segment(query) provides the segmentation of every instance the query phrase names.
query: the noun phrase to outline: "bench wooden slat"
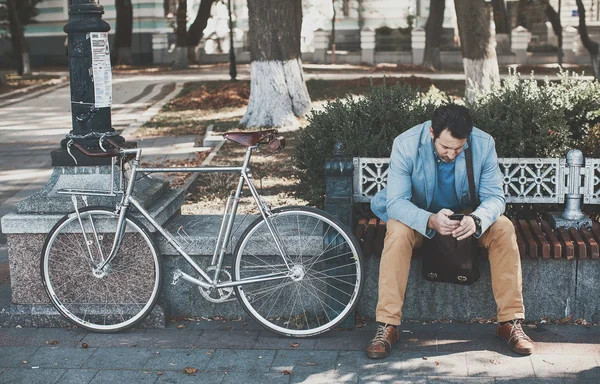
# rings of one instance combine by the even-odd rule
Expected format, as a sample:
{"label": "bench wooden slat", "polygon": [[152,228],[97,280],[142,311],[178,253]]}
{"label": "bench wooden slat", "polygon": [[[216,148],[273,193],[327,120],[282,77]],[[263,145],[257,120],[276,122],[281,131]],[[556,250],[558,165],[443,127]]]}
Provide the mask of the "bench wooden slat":
{"label": "bench wooden slat", "polygon": [[592,224],[592,231],[594,235],[597,242],[600,242],[600,223],[594,222]]}
{"label": "bench wooden slat", "polygon": [[540,246],[541,253],[541,257],[545,259],[549,259],[550,257],[551,244],[549,243],[547,239],[544,235],[539,225],[536,220],[530,220],[529,223],[532,230],[534,236],[537,237],[538,243]]}
{"label": "bench wooden slat", "polygon": [[587,248],[585,243],[581,237],[578,231],[574,228],[569,228],[568,232],[570,236],[573,240],[575,244],[576,254],[577,258],[582,259],[586,259],[588,258],[587,253]]}
{"label": "bench wooden slat", "polygon": [[538,257],[538,248],[537,243],[535,239],[532,234],[528,224],[526,220],[518,220],[519,226],[523,233],[525,242],[528,246],[528,257],[533,259]]}
{"label": "bench wooden slat", "polygon": [[367,219],[365,218],[360,218],[354,232],[354,234],[356,238],[359,242],[362,248],[364,241],[363,237],[366,225],[367,225]]}
{"label": "bench wooden slat", "polygon": [[569,260],[573,259],[575,256],[575,247],[574,243],[567,232],[564,228],[558,228],[556,232],[557,235],[564,247],[565,253],[565,257],[568,261]]}
{"label": "bench wooden slat", "polygon": [[580,231],[583,238],[583,239],[587,244],[588,253],[588,257],[593,258],[591,259],[596,259],[600,258],[600,255],[597,242],[596,241],[593,237],[593,235],[591,231],[587,228],[584,227],[580,229]]}
{"label": "bench wooden slat", "polygon": [[514,219],[511,220],[515,229],[517,239],[517,243],[521,259],[524,259],[526,255],[526,246],[522,235],[518,225]]}
{"label": "bench wooden slat", "polygon": [[555,259],[561,259],[562,255],[562,248],[563,248],[561,244],[558,240],[554,232],[547,221],[543,220],[541,224],[544,233],[549,240],[552,246],[552,257]]}

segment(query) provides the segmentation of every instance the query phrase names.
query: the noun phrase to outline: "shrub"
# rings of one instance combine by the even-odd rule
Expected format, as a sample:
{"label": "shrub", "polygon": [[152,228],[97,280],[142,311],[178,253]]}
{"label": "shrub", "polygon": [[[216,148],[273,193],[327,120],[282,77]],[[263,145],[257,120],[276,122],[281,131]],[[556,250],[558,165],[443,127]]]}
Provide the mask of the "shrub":
{"label": "shrub", "polygon": [[359,156],[388,157],[395,137],[411,127],[429,119],[436,104],[435,98],[422,99],[417,91],[405,85],[384,85],[370,88],[370,92],[360,99],[350,96],[329,102],[322,111],[314,111],[308,120],[310,124],[301,131],[299,143],[295,152],[295,161],[299,171],[299,182],[298,195],[314,205],[322,206],[324,202],[325,190],[324,170],[325,162],[333,157],[334,144],[339,141],[343,144],[345,158],[350,158]]}
{"label": "shrub", "polygon": [[539,157],[560,156],[564,155],[571,145],[571,134],[565,118],[565,103],[558,99],[556,94],[557,88],[546,83],[540,86],[534,79],[523,79],[517,74],[512,74],[503,81],[501,85],[484,94],[479,94],[473,102],[468,105],[472,112],[474,125],[492,135],[495,139],[497,152],[500,157]]}

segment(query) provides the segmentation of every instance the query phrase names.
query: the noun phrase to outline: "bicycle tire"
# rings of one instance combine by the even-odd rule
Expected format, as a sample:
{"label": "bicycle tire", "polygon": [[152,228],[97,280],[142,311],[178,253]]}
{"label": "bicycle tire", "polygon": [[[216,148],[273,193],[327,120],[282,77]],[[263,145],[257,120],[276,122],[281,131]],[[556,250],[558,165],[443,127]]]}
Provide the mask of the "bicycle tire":
{"label": "bicycle tire", "polygon": [[47,236],[42,251],[40,267],[43,285],[50,300],[56,309],[73,324],[88,330],[98,332],[117,332],[134,326],[143,320],[152,310],[157,302],[162,284],[162,263],[157,249],[148,231],[140,221],[131,215],[126,215],[125,230],[121,244],[117,254],[104,271],[93,271],[90,262],[88,244],[96,263],[108,255],[112,247],[118,216],[112,208],[92,206],[80,209],[79,213],[88,239],[87,246],[79,221],[75,212],[65,215],[52,229]]}
{"label": "bicycle tire", "polygon": [[[364,283],[364,270],[362,253],[356,238],[336,218],[325,212],[311,207],[284,207],[273,210],[270,219],[288,256],[291,268],[297,275],[293,278],[265,281],[235,286],[236,294],[241,305],[247,313],[263,327],[281,335],[293,337],[310,337],[329,331],[341,323],[355,307],[360,297]],[[233,259],[233,280],[238,281],[270,273],[287,272],[287,266],[283,263],[275,264],[281,259],[264,219],[260,217],[250,224],[237,243]],[[271,310],[262,310],[268,302]],[[300,226],[305,226],[308,230],[304,233]]]}

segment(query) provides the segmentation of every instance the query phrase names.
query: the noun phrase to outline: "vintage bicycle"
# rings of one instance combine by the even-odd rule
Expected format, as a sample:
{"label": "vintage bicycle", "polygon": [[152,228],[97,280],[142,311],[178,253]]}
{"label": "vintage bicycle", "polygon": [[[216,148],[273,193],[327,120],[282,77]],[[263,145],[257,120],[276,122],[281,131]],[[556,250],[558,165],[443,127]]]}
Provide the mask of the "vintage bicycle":
{"label": "vintage bicycle", "polygon": [[[314,336],[335,328],[352,312],[360,296],[364,279],[364,268],[361,250],[355,238],[339,220],[324,211],[310,207],[291,206],[272,209],[260,195],[253,183],[250,162],[253,152],[260,148],[272,153],[280,151],[285,147],[285,139],[277,136],[276,129],[253,132],[230,132],[223,134],[224,138],[248,147],[242,165],[231,167],[177,167],[161,168],[141,166],[142,149],[126,147],[107,136],[99,137],[99,150],[88,149],[74,142],[69,142],[68,150],[74,147],[87,156],[112,158],[112,172],[121,172],[120,187],[116,187],[112,177],[109,191],[74,189],[65,189],[58,192],[71,195],[75,211],[64,216],[47,235],[41,256],[41,273],[44,286],[49,298],[58,311],[74,324],[91,331],[114,332],[135,326],[151,312],[159,297],[164,277],[161,258],[153,235],[132,212],[132,206],[144,217],[191,266],[195,273],[189,274],[178,269],[174,272],[172,285],[182,279],[197,285],[205,298],[219,303],[235,295],[244,310],[262,326],[278,334],[296,337]],[[166,172],[239,172],[239,181],[227,200],[210,267],[205,270],[199,266],[185,250],[180,240],[160,225],[133,195],[136,179],[145,175]],[[242,233],[232,253],[231,274],[222,265],[230,244],[237,208],[245,185],[248,189],[260,215]],[[88,206],[87,196],[120,196],[117,207]]]}

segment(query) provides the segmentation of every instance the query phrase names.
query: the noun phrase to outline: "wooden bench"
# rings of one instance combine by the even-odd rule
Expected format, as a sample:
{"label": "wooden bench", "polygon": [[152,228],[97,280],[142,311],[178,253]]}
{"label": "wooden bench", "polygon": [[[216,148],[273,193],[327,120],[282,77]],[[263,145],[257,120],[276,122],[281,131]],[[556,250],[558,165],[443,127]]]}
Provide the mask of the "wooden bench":
{"label": "wooden bench", "polygon": [[[565,204],[565,212],[554,214],[544,221],[512,219],[516,232],[521,258],[560,259],[600,259],[600,225],[585,217],[567,220],[560,217],[565,215],[572,218],[582,214],[580,209],[581,199],[586,204],[600,204],[600,159],[584,159],[580,151],[574,149],[564,158],[499,158],[499,165],[503,176],[503,187],[507,203],[528,204]],[[368,203],[375,194],[386,186],[389,158],[354,158],[351,162],[342,158],[341,145],[337,144],[334,159],[327,163],[325,172],[327,189],[326,210],[340,218],[346,225],[352,228],[356,238],[360,241],[364,255],[379,257],[382,253],[386,229],[385,223],[374,216],[358,218],[353,218],[353,204],[358,203]]]}

